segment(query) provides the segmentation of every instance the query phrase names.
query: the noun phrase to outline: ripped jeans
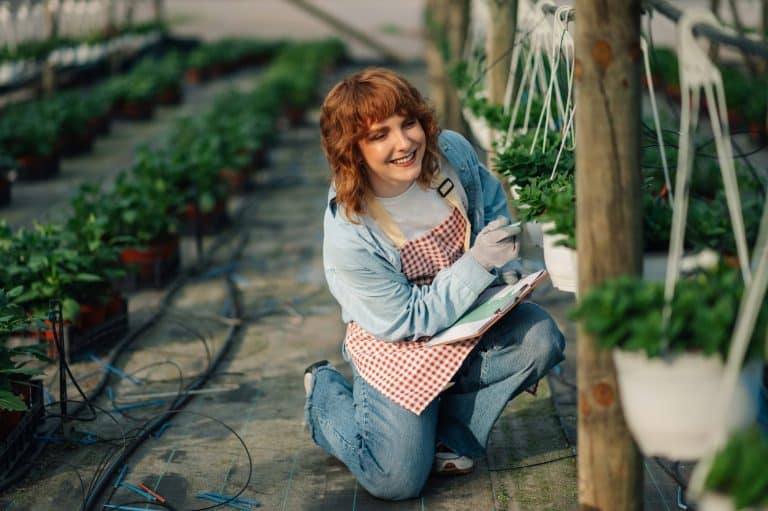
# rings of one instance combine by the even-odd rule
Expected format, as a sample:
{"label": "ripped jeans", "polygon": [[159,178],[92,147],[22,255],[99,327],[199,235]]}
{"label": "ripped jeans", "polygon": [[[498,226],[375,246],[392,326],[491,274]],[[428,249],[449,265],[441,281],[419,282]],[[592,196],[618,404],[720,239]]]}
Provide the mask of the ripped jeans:
{"label": "ripped jeans", "polygon": [[354,368],[354,380],[352,385],[332,366],[322,366],[314,371],[313,385],[306,403],[305,413],[311,436],[316,444],[345,464],[363,487],[375,497],[390,500],[401,500],[415,497],[419,495],[431,471],[436,444],[438,440],[458,454],[475,457],[483,455],[490,431],[508,401],[535,383],[564,358],[564,337],[548,313],[535,304],[526,302],[519,305],[489,330],[466,359],[453,379],[455,385],[440,395],[418,416],[389,400],[363,380]]}

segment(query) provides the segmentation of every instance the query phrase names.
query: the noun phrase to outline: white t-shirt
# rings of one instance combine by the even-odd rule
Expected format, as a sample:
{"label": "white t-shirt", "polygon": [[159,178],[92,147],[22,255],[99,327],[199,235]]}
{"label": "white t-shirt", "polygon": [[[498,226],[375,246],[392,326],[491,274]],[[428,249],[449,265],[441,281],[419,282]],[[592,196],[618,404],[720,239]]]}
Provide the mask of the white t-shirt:
{"label": "white t-shirt", "polygon": [[[407,240],[412,240],[422,236],[441,223],[451,214],[451,206],[439,194],[435,189],[429,187],[425,190],[415,181],[407,190],[398,196],[386,198],[378,197],[379,201],[400,229]],[[370,222],[372,228],[383,234],[382,230],[376,222]]]}

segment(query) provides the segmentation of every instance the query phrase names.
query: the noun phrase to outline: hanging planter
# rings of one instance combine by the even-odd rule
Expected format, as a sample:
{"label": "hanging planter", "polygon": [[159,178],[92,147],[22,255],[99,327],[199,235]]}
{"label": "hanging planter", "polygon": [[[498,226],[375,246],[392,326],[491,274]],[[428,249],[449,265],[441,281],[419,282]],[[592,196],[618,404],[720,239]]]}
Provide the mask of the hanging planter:
{"label": "hanging planter", "polygon": [[723,359],[719,354],[707,356],[699,353],[683,353],[660,358],[649,358],[645,353],[620,350],[613,350],[613,358],[616,368],[622,406],[627,424],[640,448],[646,456],[663,456],[673,459],[691,460],[699,458],[712,449],[727,431],[743,429],[754,421],[756,414],[755,405],[749,391],[758,387],[760,378],[760,367],[758,363],[752,364],[742,372],[742,378],[728,409],[713,413],[717,408],[715,401],[723,379],[724,365]]}
{"label": "hanging planter", "polygon": [[549,221],[541,224],[541,228],[543,232],[543,237],[542,241],[544,258],[545,265],[551,280],[554,287],[562,291],[576,293],[578,285],[578,263],[576,250],[557,244],[566,237],[561,234],[548,234],[546,233],[554,228],[554,222]]}
{"label": "hanging planter", "polygon": [[753,427],[730,436],[726,444],[713,454],[709,455],[697,464],[691,475],[688,487],[688,498],[696,503],[696,508],[701,511],[768,511],[768,480],[765,476],[768,472],[768,441],[758,427]]}
{"label": "hanging planter", "polygon": [[747,362],[742,368],[740,359],[734,359],[728,367],[723,361],[736,342],[737,323],[740,306],[745,289],[738,270],[716,261],[714,267],[700,269],[677,281],[667,313],[663,284],[626,276],[612,279],[591,288],[569,316],[581,322],[584,330],[592,335],[602,349],[612,349],[622,406],[628,426],[644,455],[690,460],[699,458],[714,448],[731,432],[754,422],[756,411],[755,400],[760,383],[765,331],[768,326],[768,303],[760,303],[754,331],[748,331]]}

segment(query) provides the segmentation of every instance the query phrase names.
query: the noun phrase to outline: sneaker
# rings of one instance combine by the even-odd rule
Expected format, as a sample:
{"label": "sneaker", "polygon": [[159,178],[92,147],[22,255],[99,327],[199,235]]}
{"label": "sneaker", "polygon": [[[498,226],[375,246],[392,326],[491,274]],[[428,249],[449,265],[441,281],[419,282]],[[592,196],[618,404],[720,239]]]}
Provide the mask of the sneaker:
{"label": "sneaker", "polygon": [[326,360],[321,360],[314,363],[307,367],[304,372],[304,383],[305,393],[307,397],[308,397],[312,388],[313,373],[315,369],[324,366],[331,364]]}
{"label": "sneaker", "polygon": [[437,446],[432,469],[433,474],[440,475],[461,475],[468,474],[473,471],[474,465],[472,458],[460,455],[452,451],[441,444]]}

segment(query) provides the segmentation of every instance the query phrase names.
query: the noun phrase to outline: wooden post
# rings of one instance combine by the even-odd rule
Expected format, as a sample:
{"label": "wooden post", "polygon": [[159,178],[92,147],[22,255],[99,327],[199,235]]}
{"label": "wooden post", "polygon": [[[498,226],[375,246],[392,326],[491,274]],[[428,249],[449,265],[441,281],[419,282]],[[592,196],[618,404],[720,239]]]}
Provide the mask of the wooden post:
{"label": "wooden post", "polygon": [[154,20],[157,22],[161,22],[165,21],[165,0],[153,0],[153,8]]}
{"label": "wooden post", "polygon": [[[487,83],[488,100],[492,104],[503,104],[509,73],[512,48],[515,42],[518,0],[488,0],[490,12],[490,23],[486,37],[486,50],[488,71],[486,79]],[[493,161],[497,149],[492,145],[489,149],[487,155],[487,167],[495,172]],[[509,199],[511,199],[511,190],[509,186],[503,186]],[[502,183],[506,182],[506,178],[497,175]]]}
{"label": "wooden post", "polygon": [[464,126],[458,94],[448,75],[448,71],[453,64],[461,58],[469,24],[469,0],[428,0],[426,17],[430,35],[427,46],[427,57],[428,71],[432,92],[432,100],[435,106],[440,123],[443,128],[462,131]]}
{"label": "wooden post", "polygon": [[[640,72],[642,59],[639,41],[641,8],[639,0],[577,0],[575,6],[577,19],[575,36],[576,176],[577,205],[578,289],[581,296],[592,286],[612,277],[625,274],[639,275],[642,267],[641,251],[640,106],[641,93]],[[642,511],[642,459],[623,419],[615,372],[610,352],[599,350],[594,339],[578,328],[578,439],[579,507],[580,511]]]}
{"label": "wooden post", "polygon": [[[49,39],[56,39],[59,34],[60,5],[52,0],[48,0],[45,5],[46,19],[46,34]],[[57,84],[55,68],[47,59],[43,65],[41,77],[42,81],[42,88],[45,95],[52,95],[56,90]]]}

